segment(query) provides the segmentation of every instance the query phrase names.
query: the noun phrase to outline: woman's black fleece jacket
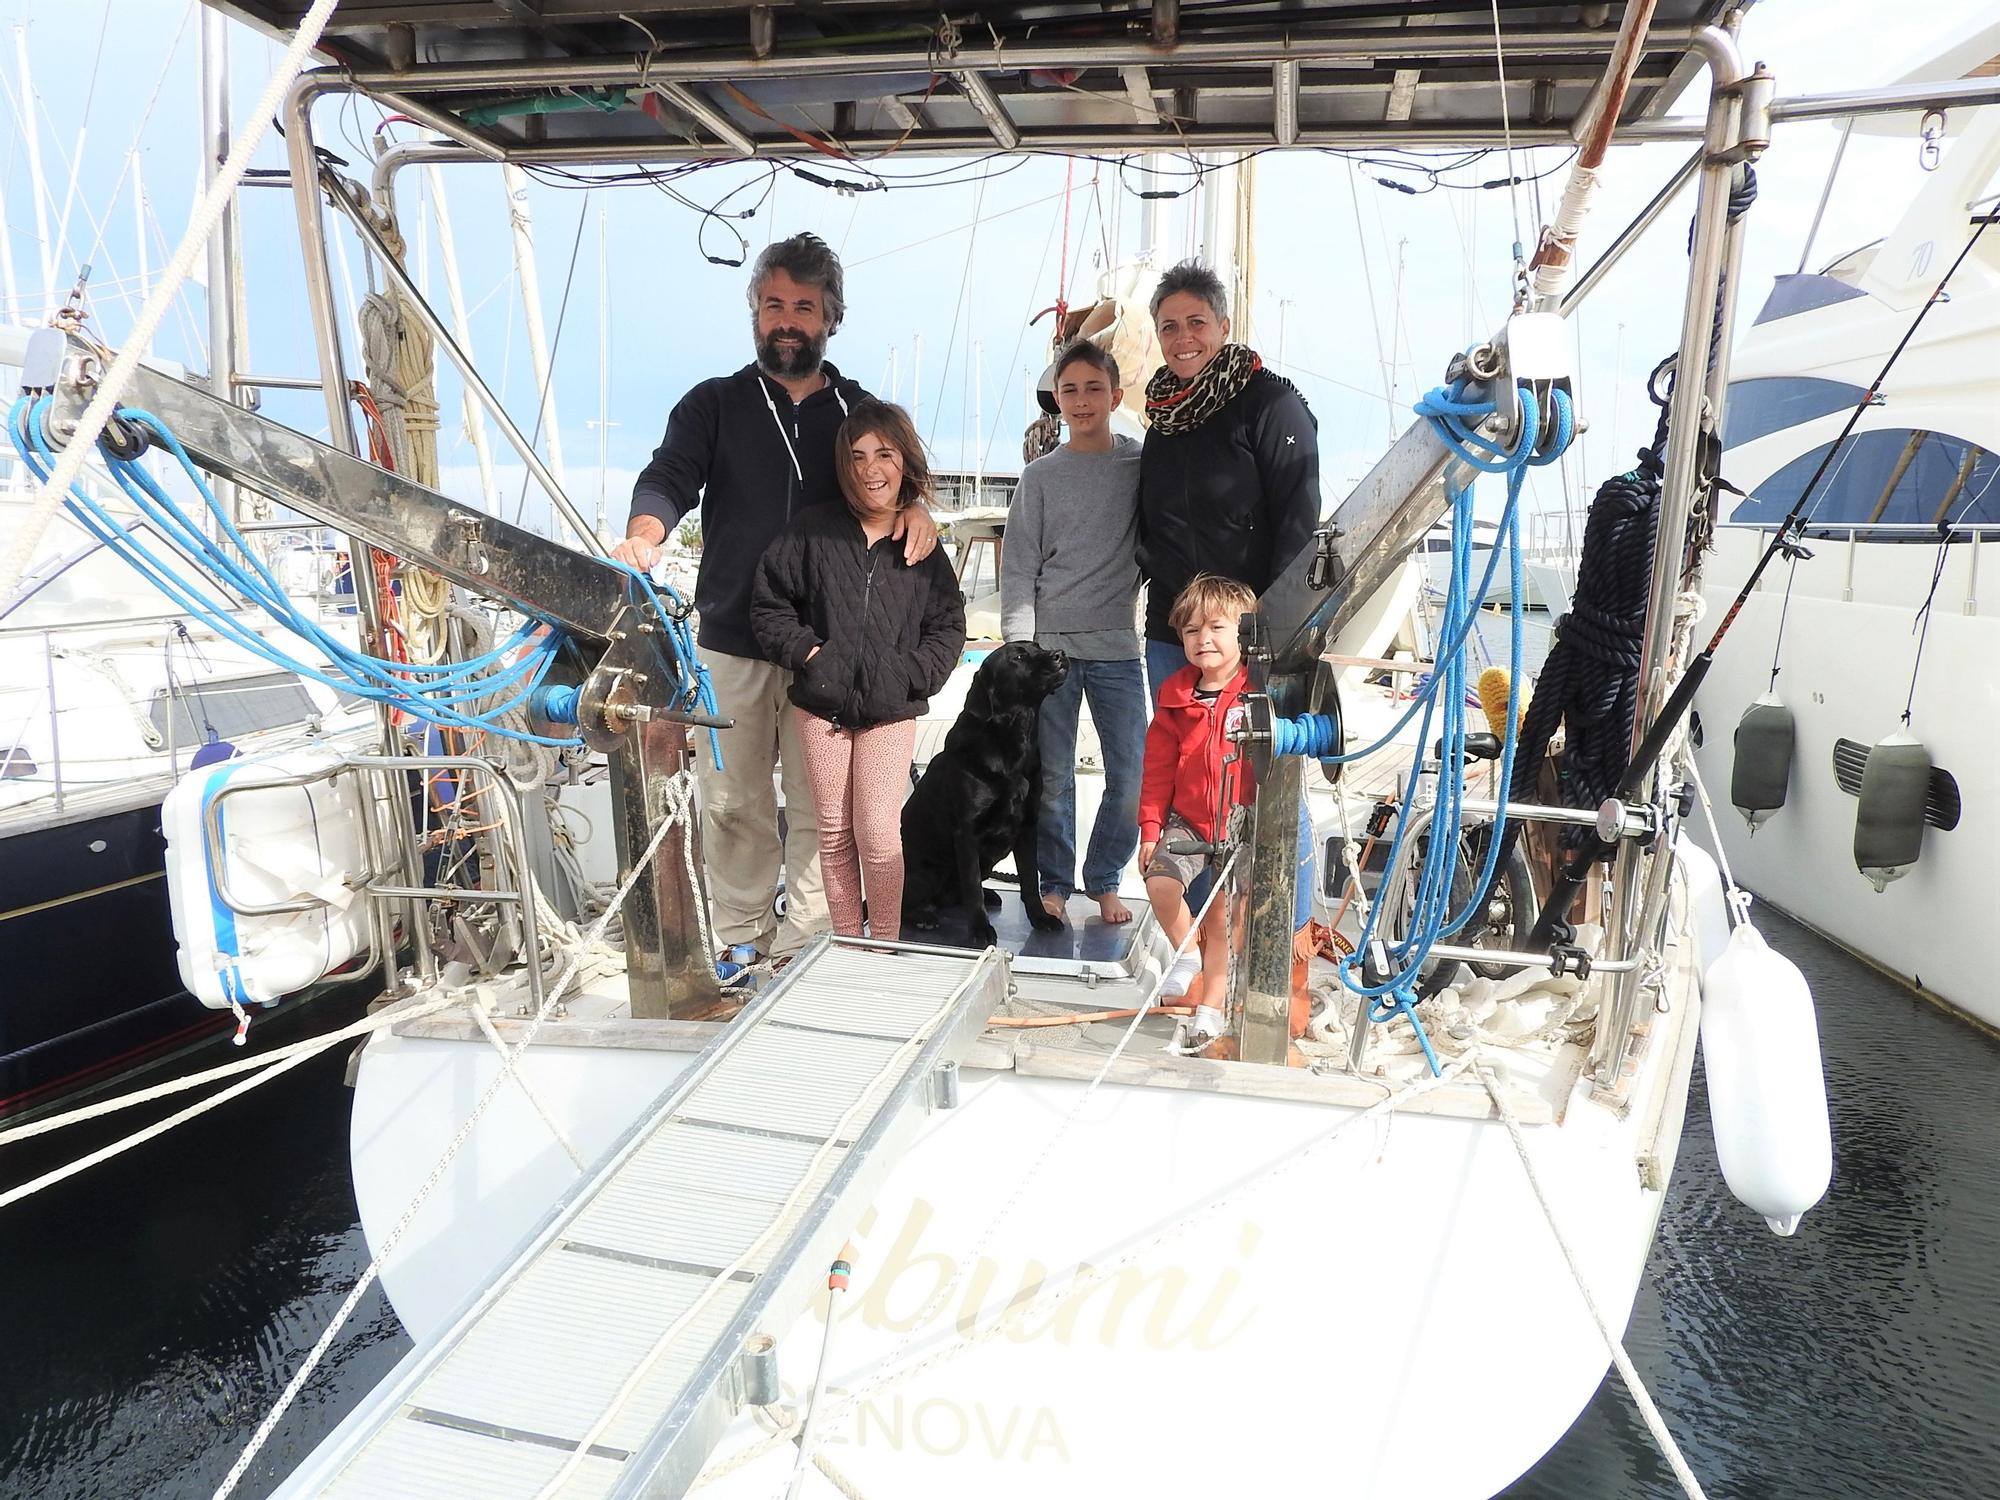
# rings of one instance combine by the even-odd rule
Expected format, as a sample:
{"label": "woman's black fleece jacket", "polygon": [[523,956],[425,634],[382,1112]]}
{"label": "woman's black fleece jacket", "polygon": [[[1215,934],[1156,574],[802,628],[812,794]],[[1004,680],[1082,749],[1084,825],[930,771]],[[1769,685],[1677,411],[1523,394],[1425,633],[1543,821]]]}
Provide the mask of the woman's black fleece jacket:
{"label": "woman's black fleece jacket", "polygon": [[1197,572],[1232,577],[1261,595],[1310,540],[1321,518],[1316,422],[1292,383],[1262,368],[1219,411],[1191,431],[1170,436],[1155,429],[1146,435],[1140,464],[1140,561],[1149,586],[1145,629],[1149,639],[1178,644],[1179,635],[1167,622],[1174,600]]}
{"label": "woman's black fleece jacket", "polygon": [[751,624],[764,657],[794,673],[788,697],[796,706],[841,728],[861,729],[920,716],[956,666],[966,639],[964,604],[953,570],[942,547],[912,567],[903,560],[903,541],[891,537],[870,546],[860,524],[843,503],[816,507],[796,517],[768,548],[759,564],[750,607]]}

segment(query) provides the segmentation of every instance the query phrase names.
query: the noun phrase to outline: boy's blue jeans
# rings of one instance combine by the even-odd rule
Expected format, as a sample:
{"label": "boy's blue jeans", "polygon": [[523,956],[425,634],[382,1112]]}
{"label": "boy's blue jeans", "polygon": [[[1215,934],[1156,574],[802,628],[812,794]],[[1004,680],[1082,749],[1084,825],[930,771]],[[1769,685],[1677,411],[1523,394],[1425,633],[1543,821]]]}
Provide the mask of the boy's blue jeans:
{"label": "boy's blue jeans", "polygon": [[[1293,930],[1305,926],[1312,914],[1312,892],[1316,869],[1313,829],[1307,799],[1301,794],[1298,817],[1298,868]],[[1147,638],[1144,643],[1150,702],[1156,706],[1160,689],[1169,676],[1189,665],[1185,651],[1178,643],[1162,642]],[[1187,894],[1190,911],[1197,910],[1206,893],[1208,877],[1204,876]]]}
{"label": "boy's blue jeans", "polygon": [[1095,817],[1084,860],[1082,890],[1093,897],[1117,891],[1124,868],[1133,857],[1138,843],[1137,812],[1149,707],[1139,660],[1103,661],[1071,658],[1065,683],[1041,703],[1038,737],[1043,776],[1038,845],[1041,891],[1068,897],[1076,888],[1076,832],[1075,755],[1081,704],[1087,700],[1103,757],[1104,792]]}

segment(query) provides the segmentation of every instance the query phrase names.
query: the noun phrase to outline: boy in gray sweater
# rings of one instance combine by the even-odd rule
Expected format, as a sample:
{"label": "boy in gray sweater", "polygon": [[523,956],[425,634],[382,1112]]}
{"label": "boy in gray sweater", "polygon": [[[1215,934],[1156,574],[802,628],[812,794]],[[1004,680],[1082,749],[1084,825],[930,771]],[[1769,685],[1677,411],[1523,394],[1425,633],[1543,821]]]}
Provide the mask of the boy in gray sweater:
{"label": "boy in gray sweater", "polygon": [[1140,442],[1112,432],[1109,420],[1123,398],[1117,364],[1107,351],[1082,338],[1064,348],[1055,366],[1053,395],[1070,434],[1066,444],[1027,466],[1013,501],[1005,534],[1001,594],[1003,636],[1067,653],[1070,668],[1062,687],[1042,702],[1039,725],[1042,795],[1039,825],[1040,890],[1046,910],[1062,917],[1076,881],[1075,757],[1080,705],[1086,698],[1103,753],[1104,788],[1083,865],[1083,886],[1107,923],[1127,923],[1133,914],[1117,895],[1121,874],[1137,848],[1137,809],[1148,711],[1135,613],[1140,579],[1137,561]]}

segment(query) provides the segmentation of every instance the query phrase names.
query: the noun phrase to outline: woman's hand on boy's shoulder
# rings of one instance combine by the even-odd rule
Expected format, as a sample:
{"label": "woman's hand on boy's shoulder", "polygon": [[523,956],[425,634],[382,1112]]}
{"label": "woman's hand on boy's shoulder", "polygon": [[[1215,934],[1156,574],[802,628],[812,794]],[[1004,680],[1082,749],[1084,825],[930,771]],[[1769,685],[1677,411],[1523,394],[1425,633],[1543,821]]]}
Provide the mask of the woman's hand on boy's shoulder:
{"label": "woman's hand on boy's shoulder", "polygon": [[911,567],[922,561],[935,550],[938,540],[938,528],[925,507],[919,504],[906,507],[898,512],[891,536],[904,542],[904,562]]}

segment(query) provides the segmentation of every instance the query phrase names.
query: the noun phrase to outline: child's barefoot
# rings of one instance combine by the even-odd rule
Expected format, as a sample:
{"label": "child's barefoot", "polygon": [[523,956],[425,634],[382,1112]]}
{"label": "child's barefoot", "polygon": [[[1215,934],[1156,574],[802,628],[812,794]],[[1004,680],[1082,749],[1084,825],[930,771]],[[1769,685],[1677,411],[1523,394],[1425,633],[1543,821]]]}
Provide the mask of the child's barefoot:
{"label": "child's barefoot", "polygon": [[1067,903],[1065,898],[1053,892],[1043,894],[1041,899],[1043,908],[1051,917],[1065,918],[1067,913]]}
{"label": "child's barefoot", "polygon": [[1099,906],[1102,920],[1106,923],[1113,925],[1127,923],[1132,920],[1132,913],[1115,892],[1107,892],[1095,898]]}

